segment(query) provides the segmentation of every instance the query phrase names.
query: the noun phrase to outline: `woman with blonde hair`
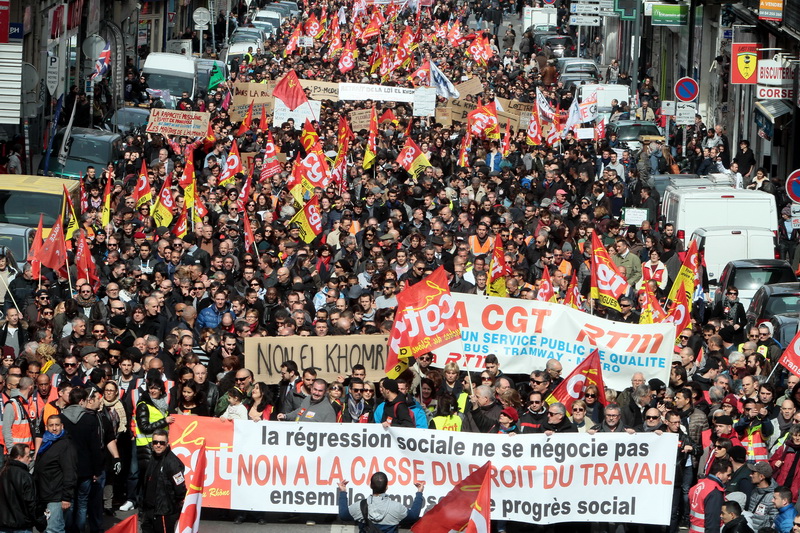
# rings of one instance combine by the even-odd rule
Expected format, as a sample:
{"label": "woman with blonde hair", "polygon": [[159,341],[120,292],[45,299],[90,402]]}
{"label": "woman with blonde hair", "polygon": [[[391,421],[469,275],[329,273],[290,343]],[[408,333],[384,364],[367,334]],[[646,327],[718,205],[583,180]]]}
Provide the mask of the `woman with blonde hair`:
{"label": "woman with blonde hair", "polygon": [[63,368],[59,366],[54,357],[56,350],[51,344],[40,344],[37,348],[35,354],[36,358],[41,365],[40,373],[47,375],[52,378],[52,376],[60,374],[63,372]]}

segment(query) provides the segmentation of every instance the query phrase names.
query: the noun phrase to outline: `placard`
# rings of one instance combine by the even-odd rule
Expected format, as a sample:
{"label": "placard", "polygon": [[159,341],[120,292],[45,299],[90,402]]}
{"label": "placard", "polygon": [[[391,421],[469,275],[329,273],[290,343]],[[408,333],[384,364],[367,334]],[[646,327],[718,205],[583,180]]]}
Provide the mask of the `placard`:
{"label": "placard", "polygon": [[644,221],[648,220],[648,210],[646,209],[625,207],[622,210],[624,225],[628,226],[632,225],[638,227],[640,227]]}
{"label": "placard", "polygon": [[436,98],[436,88],[420,87],[415,90],[415,95],[413,105],[413,116],[424,117],[432,116],[435,114]]}
{"label": "placard", "polygon": [[308,48],[313,47],[314,43],[314,38],[310,36],[300,36],[299,39],[298,45],[301,47]]}
{"label": "placard", "polygon": [[277,81],[271,80],[266,83],[246,83],[240,82],[233,85],[231,104],[229,108],[229,112],[231,123],[240,122],[244,119],[251,101],[254,103],[253,110],[253,118],[260,118],[262,110],[262,106],[266,108],[266,114],[272,114],[274,109],[273,103],[274,99],[272,95]]}
{"label": "placard", "polygon": [[316,100],[324,100],[339,101],[339,83],[300,79],[301,86],[309,92],[309,98]]}
{"label": "placard", "polygon": [[451,110],[452,109],[448,106],[444,107],[437,107],[435,110],[435,121],[443,125],[443,127],[449,127],[452,125]]}
{"label": "placard", "polygon": [[595,135],[593,126],[588,128],[577,128],[576,133],[577,139],[582,140],[593,140]]}
{"label": "placard", "polygon": [[273,126],[279,127],[290,119],[294,119],[294,129],[301,130],[306,120],[315,121],[319,119],[321,110],[321,101],[309,100],[307,105],[301,105],[293,110],[290,110],[280,99],[274,99],[274,105]]}
{"label": "placard", "polygon": [[357,100],[361,101],[368,100],[413,103],[415,91],[413,88],[408,88],[392,86],[386,86],[367,84],[339,83],[339,99],[348,101]]}
{"label": "placard", "polygon": [[459,92],[461,98],[469,95],[475,95],[483,93],[484,87],[482,82],[479,77],[476,76],[464,82],[455,85],[456,90]]}
{"label": "placard", "polygon": [[671,506],[652,503],[671,501],[674,489],[676,434],[609,432],[598,436],[581,433],[533,434],[506,435],[405,428],[384,428],[379,424],[343,424],[236,420],[231,423],[214,417],[177,416],[169,431],[171,449],[186,466],[185,478],[191,479],[201,448],[205,444],[206,464],[203,507],[276,512],[338,514],[338,482],[348,480],[347,499],[349,505],[371,494],[370,477],[377,470],[389,475],[389,494],[409,507],[416,492],[414,483],[425,482],[423,512],[427,512],[461,480],[490,460],[492,464],[491,520],[512,520],[529,523],[546,524],[565,522],[606,522],[668,525]]}
{"label": "placard", "polygon": [[207,133],[210,116],[209,112],[184,111],[159,108],[152,108],[146,130],[149,133],[156,133],[168,136],[204,137]]}
{"label": "placard", "polygon": [[370,125],[371,109],[366,109],[364,110],[354,110],[349,113],[351,129],[355,132],[362,130],[368,130]]}
{"label": "placard", "polygon": [[314,337],[249,337],[244,340],[245,366],[254,372],[256,381],[263,381],[267,383],[277,383],[281,378],[279,370],[282,362],[286,360],[294,360],[300,369],[312,367],[317,368],[318,377],[330,381],[334,380],[340,375],[348,375],[355,364],[363,364],[367,370],[367,378],[376,381],[384,376],[388,343],[388,337],[380,335],[352,335],[347,337],[336,336]]}

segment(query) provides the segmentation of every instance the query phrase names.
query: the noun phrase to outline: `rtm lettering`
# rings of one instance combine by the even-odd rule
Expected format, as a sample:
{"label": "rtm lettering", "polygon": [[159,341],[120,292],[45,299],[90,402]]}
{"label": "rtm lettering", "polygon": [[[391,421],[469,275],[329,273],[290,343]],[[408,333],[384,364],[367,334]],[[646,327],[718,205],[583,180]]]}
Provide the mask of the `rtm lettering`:
{"label": "rtm lettering", "polygon": [[602,346],[611,350],[616,350],[628,353],[646,353],[657,354],[664,340],[663,334],[636,334],[604,329],[596,325],[585,323],[576,338],[576,342],[587,342],[594,346]]}

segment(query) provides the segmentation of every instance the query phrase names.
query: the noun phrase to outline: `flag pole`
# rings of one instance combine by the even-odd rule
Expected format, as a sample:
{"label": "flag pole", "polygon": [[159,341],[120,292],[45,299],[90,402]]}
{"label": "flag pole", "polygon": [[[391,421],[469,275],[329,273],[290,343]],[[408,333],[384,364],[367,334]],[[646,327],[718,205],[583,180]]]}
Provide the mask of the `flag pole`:
{"label": "flag pole", "polygon": [[13,304],[16,309],[20,314],[21,315],[22,313],[14,297],[12,292],[9,287],[8,283],[4,276],[0,276],[0,280],[1,280],[5,288],[7,293],[11,298]]}
{"label": "flag pole", "polygon": [[65,257],[65,264],[66,266],[68,283],[70,291],[70,295],[74,295],[74,291],[72,283],[71,274],[69,264],[67,260],[68,256],[66,245],[66,241],[64,238],[62,241],[64,249]]}

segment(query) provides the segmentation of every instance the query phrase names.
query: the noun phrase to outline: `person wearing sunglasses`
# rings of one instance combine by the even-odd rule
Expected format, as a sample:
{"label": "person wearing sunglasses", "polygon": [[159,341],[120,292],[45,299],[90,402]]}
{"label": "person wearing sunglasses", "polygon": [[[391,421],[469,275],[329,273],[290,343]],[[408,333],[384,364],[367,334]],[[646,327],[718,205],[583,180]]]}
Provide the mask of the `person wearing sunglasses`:
{"label": "person wearing sunglasses", "polygon": [[584,400],[575,400],[572,405],[572,412],[571,419],[576,428],[579,433],[585,433],[592,427],[593,423],[589,420],[587,424],[586,413],[586,404]]}
{"label": "person wearing sunglasses", "polygon": [[350,377],[345,400],[346,407],[343,411],[342,416],[343,422],[349,423],[356,422],[367,422],[372,408],[367,403],[364,398],[365,384],[364,380],[358,377]]}
{"label": "person wearing sunglasses", "polygon": [[185,467],[181,461],[172,451],[169,445],[167,430],[158,429],[153,432],[152,439],[152,458],[144,472],[144,478],[142,504],[140,516],[142,530],[160,533],[171,533],[174,529],[181,512],[187,489],[184,476]]}
{"label": "person wearing sunglasses", "polygon": [[545,395],[541,392],[533,391],[528,394],[528,402],[527,409],[521,415],[519,421],[519,433],[542,433],[544,424],[547,422],[547,410],[548,406],[545,402]]}
{"label": "person wearing sunglasses", "polygon": [[576,433],[577,429],[575,425],[570,419],[567,414],[567,410],[565,405],[559,402],[555,402],[547,407],[547,419],[543,426],[544,435],[550,436],[556,433]]}

